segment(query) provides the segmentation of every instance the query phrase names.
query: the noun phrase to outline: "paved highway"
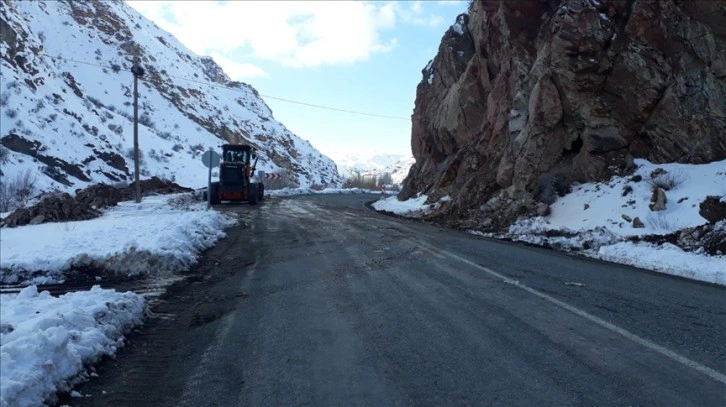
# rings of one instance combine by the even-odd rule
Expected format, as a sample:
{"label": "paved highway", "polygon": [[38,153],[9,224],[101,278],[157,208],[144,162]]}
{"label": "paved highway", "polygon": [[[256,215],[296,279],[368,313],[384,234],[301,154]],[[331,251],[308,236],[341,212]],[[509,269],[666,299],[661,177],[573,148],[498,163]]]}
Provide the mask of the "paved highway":
{"label": "paved highway", "polygon": [[603,405],[726,406],[726,289],[538,248],[487,240],[456,231],[375,213],[363,205],[376,195],[332,195],[269,199],[258,207],[231,205],[222,209],[239,214],[243,224],[228,231],[229,236],[206,254],[196,269],[153,304],[147,324],[129,339],[129,344],[115,359],[102,363],[95,377],[79,388],[84,398],[65,398],[60,402],[72,406],[440,406],[588,406]]}

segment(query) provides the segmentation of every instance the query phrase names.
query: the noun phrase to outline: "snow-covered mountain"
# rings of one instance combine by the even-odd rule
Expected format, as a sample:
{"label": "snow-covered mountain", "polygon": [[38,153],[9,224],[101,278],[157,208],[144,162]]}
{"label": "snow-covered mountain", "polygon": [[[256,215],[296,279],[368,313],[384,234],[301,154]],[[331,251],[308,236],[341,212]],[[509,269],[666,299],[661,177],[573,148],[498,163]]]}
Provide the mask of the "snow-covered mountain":
{"label": "snow-covered mountain", "polygon": [[98,2],[60,1],[0,2],[0,142],[0,159],[3,183],[23,174],[30,174],[38,190],[57,189],[70,192],[94,183],[127,182],[133,180],[133,75],[130,70],[135,62],[145,70],[138,83],[139,105],[139,143],[143,156],[140,173],[142,179],[154,176],[191,187],[206,185],[207,171],[201,161],[201,154],[210,148],[220,151],[219,147],[226,142],[253,144],[259,152],[258,169],[270,172],[286,171],[290,182],[304,188],[323,179],[334,185],[342,182],[334,162],[275,120],[270,109],[251,85],[232,81],[211,58],[195,54],[170,35],[120,0]]}
{"label": "snow-covered mountain", "polygon": [[408,173],[411,166],[415,161],[411,155],[379,153],[373,153],[369,154],[346,154],[333,157],[338,167],[338,171],[344,179],[360,175],[364,177],[379,177],[384,174],[390,174],[394,185],[400,185]]}

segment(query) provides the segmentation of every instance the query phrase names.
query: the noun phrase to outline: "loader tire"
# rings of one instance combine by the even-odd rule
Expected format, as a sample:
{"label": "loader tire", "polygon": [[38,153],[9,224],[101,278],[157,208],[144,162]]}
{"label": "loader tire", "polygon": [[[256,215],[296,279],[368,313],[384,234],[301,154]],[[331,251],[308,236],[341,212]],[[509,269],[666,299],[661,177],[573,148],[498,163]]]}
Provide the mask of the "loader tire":
{"label": "loader tire", "polygon": [[257,205],[259,198],[259,194],[258,185],[255,183],[249,185],[249,204],[252,205]]}

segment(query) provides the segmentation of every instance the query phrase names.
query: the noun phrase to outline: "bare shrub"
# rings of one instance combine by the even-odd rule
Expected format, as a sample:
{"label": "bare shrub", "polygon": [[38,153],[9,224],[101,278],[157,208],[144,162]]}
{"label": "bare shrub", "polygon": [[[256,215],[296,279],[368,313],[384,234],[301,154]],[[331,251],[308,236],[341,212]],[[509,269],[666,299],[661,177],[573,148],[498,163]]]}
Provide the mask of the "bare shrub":
{"label": "bare shrub", "polygon": [[[134,148],[128,148],[126,152],[125,156],[133,163],[135,159],[134,154]],[[141,167],[144,163],[144,155],[143,150],[139,149],[139,164]]]}
{"label": "bare shrub", "polygon": [[646,220],[647,222],[653,229],[661,231],[672,231],[678,229],[678,225],[676,221],[670,219],[662,213],[658,213],[657,215],[649,214],[647,215]]}
{"label": "bare shrub", "polygon": [[350,177],[345,180],[343,186],[345,188],[350,188],[373,189],[377,189],[378,185],[376,177],[364,176],[359,173]]}
{"label": "bare shrub", "polygon": [[87,98],[90,102],[98,108],[105,108],[105,106],[99,99],[89,95]]}
{"label": "bare shrub", "polygon": [[159,154],[155,149],[151,149],[150,151],[149,149],[149,154],[148,154],[150,158],[155,160],[160,161],[161,159],[160,155]]}
{"label": "bare shrub", "polygon": [[200,155],[205,151],[206,151],[205,147],[201,144],[198,144],[191,147],[192,155],[195,159],[198,155]]}
{"label": "bare shrub", "polygon": [[14,204],[14,196],[10,193],[8,185],[3,176],[0,180],[0,212],[7,212],[11,211],[15,209]]}
{"label": "bare shrub", "polygon": [[151,118],[148,114],[144,113],[138,119],[138,123],[147,127],[153,128],[154,127],[154,123],[151,119]]}
{"label": "bare shrub", "polygon": [[162,154],[162,152],[155,149],[150,149],[149,152],[148,156],[153,159],[157,161],[166,162],[168,162],[168,158]]}
{"label": "bare shrub", "polygon": [[685,175],[680,172],[669,172],[660,174],[654,178],[647,180],[649,184],[654,187],[658,187],[666,191],[676,188],[683,183],[686,179]]}
{"label": "bare shrub", "polygon": [[0,212],[6,212],[20,208],[25,207],[35,191],[35,183],[37,178],[29,169],[22,173],[18,173],[12,180],[7,180],[5,175],[0,181]]}
{"label": "bare shrub", "polygon": [[107,126],[109,130],[118,135],[120,135],[122,134],[123,130],[122,126],[114,124],[110,124]]}

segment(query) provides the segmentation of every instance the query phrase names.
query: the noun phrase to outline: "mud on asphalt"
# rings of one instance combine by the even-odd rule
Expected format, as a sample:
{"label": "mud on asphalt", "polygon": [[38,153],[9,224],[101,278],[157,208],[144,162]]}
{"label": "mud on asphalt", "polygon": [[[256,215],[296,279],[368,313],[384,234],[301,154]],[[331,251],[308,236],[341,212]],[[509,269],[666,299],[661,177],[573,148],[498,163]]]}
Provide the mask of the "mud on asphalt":
{"label": "mud on asphalt", "polygon": [[106,357],[90,369],[90,380],[73,388],[84,397],[72,397],[68,394],[60,394],[57,405],[80,406],[136,406],[140,405],[151,406],[174,405],[173,401],[183,393],[185,378],[190,376],[181,372],[192,370],[198,363],[207,344],[214,336],[217,320],[236,307],[248,294],[240,290],[241,282],[250,266],[256,262],[257,254],[250,242],[248,220],[253,209],[248,206],[231,205],[221,210],[236,214],[241,222],[225,231],[227,236],[203,254],[198,264],[191,270],[183,274],[181,279],[167,287],[165,292],[149,303],[144,325],[127,335],[126,345],[118,351],[115,358]]}

